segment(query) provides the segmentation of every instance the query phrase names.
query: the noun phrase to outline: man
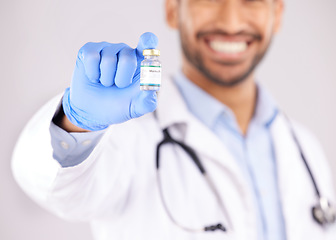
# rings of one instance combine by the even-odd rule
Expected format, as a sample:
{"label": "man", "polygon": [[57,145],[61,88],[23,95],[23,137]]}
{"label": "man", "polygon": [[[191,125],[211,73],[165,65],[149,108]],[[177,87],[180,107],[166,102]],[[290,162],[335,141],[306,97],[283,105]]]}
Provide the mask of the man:
{"label": "man", "polygon": [[[254,72],[268,48],[273,36],[279,30],[283,9],[283,0],[166,0],[166,14],[168,24],[179,31],[183,53],[182,70],[171,80],[164,80],[158,99],[154,91],[139,91],[139,70],[143,49],[157,47],[157,38],[151,33],[142,34],[137,48],[133,49],[124,44],[90,43],[83,46],[79,52],[70,88],[63,95],[61,106],[57,107],[60,97],[53,100],[42,109],[27,126],[18,143],[13,159],[13,171],[18,182],[29,195],[46,208],[65,219],[87,221],[91,223],[95,239],[303,239],[335,239],[335,225],[322,226],[315,221],[312,215],[312,207],[316,205],[316,191],[309,173],[316,177],[320,194],[331,202],[335,202],[331,174],[319,146],[306,130],[286,119],[266,91],[255,82]],[[194,150],[205,170],[204,176],[198,171],[195,164],[183,149],[184,144]],[[307,159],[309,171],[300,155],[301,147]],[[156,149],[164,137],[170,143]],[[156,153],[158,157],[160,169],[155,169]]]}

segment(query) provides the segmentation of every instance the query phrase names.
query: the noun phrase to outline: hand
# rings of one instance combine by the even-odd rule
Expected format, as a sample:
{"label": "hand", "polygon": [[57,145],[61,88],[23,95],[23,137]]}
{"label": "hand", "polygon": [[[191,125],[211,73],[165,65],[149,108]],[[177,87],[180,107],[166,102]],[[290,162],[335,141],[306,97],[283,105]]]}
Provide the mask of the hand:
{"label": "hand", "polygon": [[117,44],[113,44],[105,42],[97,43],[87,43],[79,50],[70,88],[66,89],[62,102],[64,112],[71,123],[81,128],[93,131],[107,128],[110,125],[124,122],[133,118],[139,117],[147,113],[154,111],[157,105],[157,97],[155,91],[140,91],[140,65],[143,58],[142,51],[145,49],[156,48],[158,41],[157,37],[151,33],[144,33],[140,38],[137,48],[133,49],[123,43]]}

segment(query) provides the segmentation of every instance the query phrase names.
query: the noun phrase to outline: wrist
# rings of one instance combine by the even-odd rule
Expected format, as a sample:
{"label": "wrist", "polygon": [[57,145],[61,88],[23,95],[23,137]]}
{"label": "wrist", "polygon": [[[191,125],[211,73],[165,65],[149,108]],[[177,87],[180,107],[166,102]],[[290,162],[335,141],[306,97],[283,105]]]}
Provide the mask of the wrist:
{"label": "wrist", "polygon": [[62,119],[64,124],[68,127],[75,126],[78,128],[76,129],[82,132],[85,131],[97,131],[106,129],[109,125],[105,124],[102,124],[96,121],[92,120],[92,114],[86,112],[78,108],[71,103],[70,96],[70,88],[67,88],[63,96],[62,102],[63,112],[66,118],[67,119]]}

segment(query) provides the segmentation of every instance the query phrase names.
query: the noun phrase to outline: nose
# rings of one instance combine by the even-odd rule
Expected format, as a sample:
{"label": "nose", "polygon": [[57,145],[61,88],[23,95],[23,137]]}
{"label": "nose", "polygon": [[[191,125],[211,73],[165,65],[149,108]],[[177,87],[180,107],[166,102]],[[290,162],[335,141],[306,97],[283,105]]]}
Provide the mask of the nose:
{"label": "nose", "polygon": [[219,6],[218,7],[217,16],[217,20],[216,24],[218,28],[219,28],[231,35],[235,34],[243,30],[246,23],[244,21],[244,15],[243,6],[241,6],[240,1],[234,0],[223,0]]}

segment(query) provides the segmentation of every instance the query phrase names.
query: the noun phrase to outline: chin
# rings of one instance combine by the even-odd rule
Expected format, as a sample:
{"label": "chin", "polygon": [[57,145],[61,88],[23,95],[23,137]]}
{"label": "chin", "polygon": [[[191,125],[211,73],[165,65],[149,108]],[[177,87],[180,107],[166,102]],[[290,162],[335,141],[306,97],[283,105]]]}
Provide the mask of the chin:
{"label": "chin", "polygon": [[253,71],[245,71],[239,74],[231,74],[233,75],[223,74],[224,73],[222,72],[226,70],[218,71],[212,71],[208,68],[203,68],[199,69],[203,76],[209,81],[219,86],[232,87],[234,87],[239,85],[247,81],[251,75]]}

